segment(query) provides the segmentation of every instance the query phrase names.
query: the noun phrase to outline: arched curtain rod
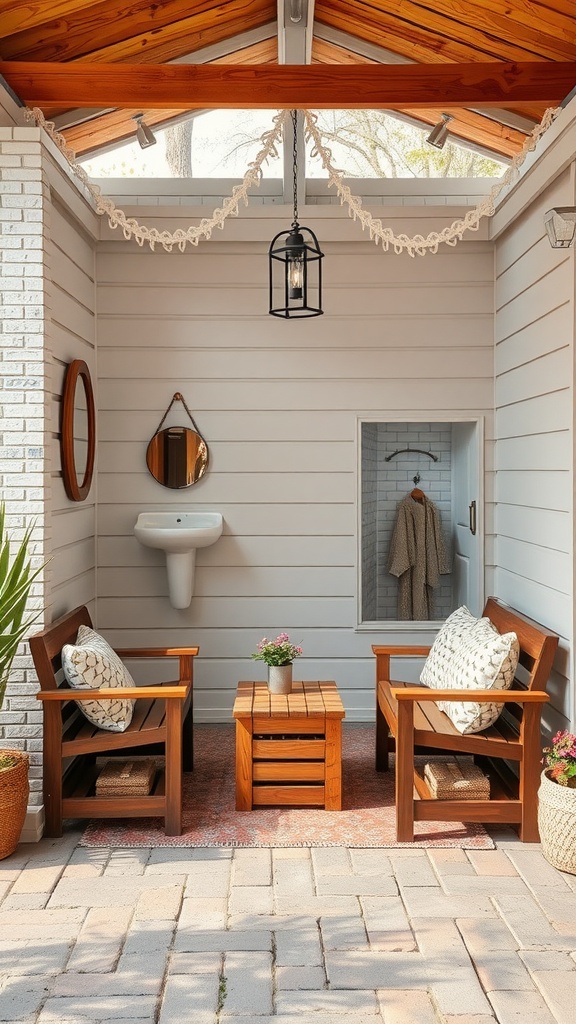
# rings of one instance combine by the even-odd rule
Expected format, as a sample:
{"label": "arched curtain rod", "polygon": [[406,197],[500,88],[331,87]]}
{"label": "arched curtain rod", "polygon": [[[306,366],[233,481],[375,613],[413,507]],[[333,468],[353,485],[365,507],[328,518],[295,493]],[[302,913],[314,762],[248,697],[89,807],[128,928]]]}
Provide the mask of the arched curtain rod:
{"label": "arched curtain rod", "polygon": [[409,452],[413,452],[429,456],[434,462],[438,461],[438,457],[431,452],[426,450],[410,448],[403,449],[397,450],[385,457],[385,461],[389,461],[396,456],[402,453]]}

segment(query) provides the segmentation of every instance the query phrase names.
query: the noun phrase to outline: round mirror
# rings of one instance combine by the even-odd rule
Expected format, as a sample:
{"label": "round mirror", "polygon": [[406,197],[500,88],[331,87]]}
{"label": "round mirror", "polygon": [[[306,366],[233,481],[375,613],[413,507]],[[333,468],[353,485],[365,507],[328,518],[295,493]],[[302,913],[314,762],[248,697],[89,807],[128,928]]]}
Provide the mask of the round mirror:
{"label": "round mirror", "polygon": [[95,451],[95,410],[93,393],[89,369],[83,360],[73,360],[68,366],[65,377],[62,398],[60,443],[63,480],[66,493],[71,500],[82,501],[87,497],[90,489],[94,467]]}
{"label": "round mirror", "polygon": [[167,487],[176,489],[188,487],[198,481],[204,474],[208,465],[208,449],[206,443],[200,434],[190,428],[175,426],[158,431],[152,438],[147,449],[146,460],[149,471],[158,482]]}

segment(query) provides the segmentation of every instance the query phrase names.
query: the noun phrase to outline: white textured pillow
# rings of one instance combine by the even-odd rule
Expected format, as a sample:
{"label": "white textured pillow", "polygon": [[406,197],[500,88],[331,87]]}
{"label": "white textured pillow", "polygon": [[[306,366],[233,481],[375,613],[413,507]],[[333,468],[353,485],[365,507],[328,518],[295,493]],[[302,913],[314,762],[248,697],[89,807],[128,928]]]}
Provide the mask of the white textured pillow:
{"label": "white textured pillow", "polygon": [[[451,615],[439,632],[424,666],[420,679],[423,684],[436,689],[509,689],[513,682],[519,655],[519,643],[515,633],[499,634],[488,618],[476,619],[464,605]],[[498,717],[504,705],[495,703],[473,703],[453,701],[437,701],[438,707],[446,713],[460,733],[467,734],[479,732],[489,727]]]}
{"label": "white textured pillow", "polygon": [[446,668],[450,660],[460,646],[464,637],[468,635],[480,620],[490,625],[490,619],[478,620],[464,604],[449,615],[441,627],[434,641],[420,676],[421,683],[432,688],[445,688]]}
{"label": "white textured pillow", "polygon": [[[80,625],[75,645],[64,645],[62,651],[62,665],[65,677],[72,688],[85,689],[114,688],[130,687],[136,685],[125,665],[103,637],[89,627]],[[124,732],[131,722],[135,700],[120,697],[116,699],[111,698],[77,701],[78,705],[86,717],[97,727],[114,732]]]}

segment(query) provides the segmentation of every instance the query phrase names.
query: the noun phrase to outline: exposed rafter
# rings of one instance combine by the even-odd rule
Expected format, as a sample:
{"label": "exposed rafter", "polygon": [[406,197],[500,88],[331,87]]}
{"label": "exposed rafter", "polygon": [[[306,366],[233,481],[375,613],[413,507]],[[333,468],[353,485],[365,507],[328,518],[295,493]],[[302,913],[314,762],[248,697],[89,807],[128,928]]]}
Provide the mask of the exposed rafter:
{"label": "exposed rafter", "polygon": [[[526,137],[532,130],[536,122],[525,119],[526,126],[522,132],[500,122],[501,108],[496,108],[493,118],[486,112],[481,113],[472,111],[468,108],[456,108],[446,104],[442,112],[449,114],[452,118],[450,125],[450,136],[491,156],[495,155],[512,158],[522,146]],[[324,38],[315,37],[313,57],[316,62],[331,64],[354,64],[371,63],[374,59],[327,42]],[[439,121],[440,112],[436,109],[420,108],[416,111],[408,107],[397,111],[395,115],[418,127],[433,126]]]}
{"label": "exposed rafter", "polygon": [[416,65],[304,66],[159,65],[55,64],[16,62],[0,62],[0,72],[13,90],[28,105],[43,107],[54,104],[82,107],[96,103],[104,107],[154,106],[158,108],[191,109],[210,107],[229,109],[256,108],[283,108],[350,109],[359,108],[392,109],[443,106],[494,106],[539,102],[556,106],[571,91],[576,81],[576,62],[480,63],[460,65]]}
{"label": "exposed rafter", "polygon": [[[489,77],[491,63],[504,61],[522,67],[525,62],[542,62],[544,76],[553,75],[555,62],[576,61],[576,24],[573,0],[404,0],[253,0],[141,0],[120,4],[115,0],[31,0],[0,0],[0,58],[12,62],[38,62],[50,70],[51,62],[83,66],[98,77],[98,65],[136,65],[135,77],[144,76],[146,65],[214,63],[304,65],[351,65],[371,62],[396,67],[406,64],[429,66],[435,79],[439,68],[449,65],[455,75],[460,65],[486,65],[480,74]],[[451,124],[451,133],[472,146],[508,157],[518,151],[524,138],[541,119],[547,105],[558,104],[560,90],[539,93],[537,100],[513,102],[514,91],[499,84],[504,97],[501,103],[456,105],[453,95],[439,99],[428,89],[421,103],[412,102],[405,93],[397,105],[390,96],[389,108],[419,124],[432,122],[445,110],[459,115]],[[143,77],[145,97],[119,106],[110,100],[103,103],[97,87],[84,103],[65,93],[57,103],[41,102],[44,114],[55,121],[79,153],[111,147],[127,138],[133,126],[129,112],[144,111],[149,124],[164,125],[210,108],[206,94],[174,104],[169,96],[160,104],[148,90],[149,79]],[[258,106],[311,105],[311,96],[299,97],[273,94],[267,87],[251,92],[247,103]],[[340,97],[339,105],[378,106],[382,96],[375,100],[350,77],[350,103]],[[231,106],[226,87],[210,96],[220,106]],[[31,91],[16,90],[25,100],[34,102]],[[338,98],[331,94],[329,104],[335,107]]]}
{"label": "exposed rafter", "polygon": [[[321,24],[316,26],[314,35],[315,41],[313,59],[328,63],[332,62],[339,63],[341,59],[328,60],[319,55],[324,51],[330,51],[333,56],[336,52],[351,54],[370,62],[388,64],[412,64],[416,62],[405,56],[393,52],[383,47],[364,41],[339,30]],[[529,134],[540,117],[527,117],[512,111],[499,108],[491,108],[488,116],[507,126],[524,134]],[[487,113],[478,108],[475,112],[483,117]]]}
{"label": "exposed rafter", "polygon": [[[139,112],[136,108],[100,109],[75,109],[59,115],[51,106],[43,107],[44,114],[54,121],[57,128],[65,133],[66,140],[78,155],[86,155],[94,151],[114,147],[134,136],[133,115]],[[245,34],[246,45],[241,49],[235,49],[218,56],[212,52],[210,58],[214,64],[253,63],[276,62],[276,40],[267,34],[262,40],[248,45],[248,39],[253,34]],[[159,110],[146,104],[139,106],[145,108],[147,124],[152,127],[160,126],[164,128],[203,112],[205,108],[193,110],[165,109]]]}
{"label": "exposed rafter", "polygon": [[[229,39],[182,56],[171,62],[175,64],[228,63],[263,63],[276,59],[276,50],[271,45],[276,33],[276,23],[270,23],[234,36]],[[57,113],[47,108],[44,112],[53,119],[60,132],[71,126],[109,114],[109,110],[91,107],[91,108],[69,110],[63,113]]]}

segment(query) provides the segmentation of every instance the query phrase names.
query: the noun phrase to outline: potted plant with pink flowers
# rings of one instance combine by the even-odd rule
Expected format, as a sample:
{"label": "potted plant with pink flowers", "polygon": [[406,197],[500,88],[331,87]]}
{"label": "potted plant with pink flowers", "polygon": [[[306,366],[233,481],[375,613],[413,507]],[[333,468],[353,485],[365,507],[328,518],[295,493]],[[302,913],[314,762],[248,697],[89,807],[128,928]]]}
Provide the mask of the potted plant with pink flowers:
{"label": "potted plant with pink flowers", "polygon": [[302,655],[303,651],[301,646],[293,644],[287,633],[281,631],[275,639],[271,640],[265,637],[257,644],[257,651],[251,655],[252,659],[265,662],[268,666],[268,685],[271,692],[286,694],[291,692],[292,686],[292,664],[294,659]]}
{"label": "potted plant with pink flowers", "polygon": [[554,867],[576,875],[576,736],[568,731],[559,731],[553,738],[551,746],[544,748],[543,766],[539,795],[538,821],[543,854]]}

